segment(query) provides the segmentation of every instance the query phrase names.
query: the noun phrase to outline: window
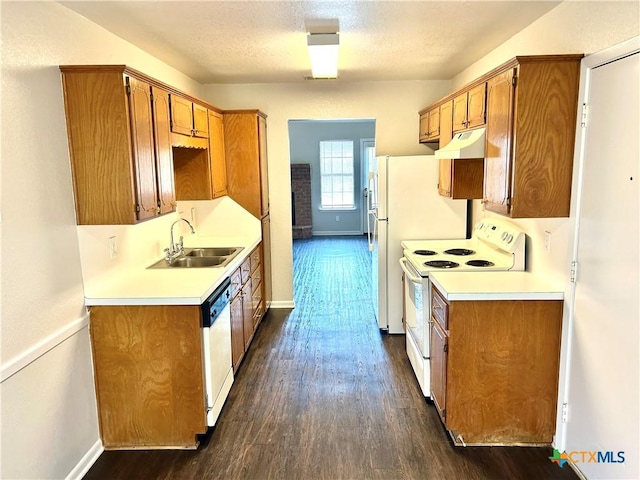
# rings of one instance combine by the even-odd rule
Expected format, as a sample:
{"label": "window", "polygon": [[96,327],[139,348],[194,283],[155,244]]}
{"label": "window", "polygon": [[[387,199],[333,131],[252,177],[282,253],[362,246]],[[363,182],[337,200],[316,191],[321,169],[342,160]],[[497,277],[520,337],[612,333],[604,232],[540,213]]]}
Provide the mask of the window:
{"label": "window", "polygon": [[320,141],[320,172],[321,194],[321,209],[354,209],[354,166],[353,141]]}

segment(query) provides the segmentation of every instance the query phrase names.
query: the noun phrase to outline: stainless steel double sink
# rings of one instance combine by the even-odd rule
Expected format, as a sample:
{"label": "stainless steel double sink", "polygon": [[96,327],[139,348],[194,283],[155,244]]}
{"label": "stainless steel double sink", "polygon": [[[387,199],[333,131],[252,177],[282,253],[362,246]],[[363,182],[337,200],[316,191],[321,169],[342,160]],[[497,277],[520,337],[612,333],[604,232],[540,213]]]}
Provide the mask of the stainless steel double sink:
{"label": "stainless steel double sink", "polygon": [[195,268],[218,267],[224,267],[244,249],[244,247],[199,247],[195,248],[185,248],[183,255],[175,259],[170,263],[165,258],[148,267],[154,269],[179,268]]}

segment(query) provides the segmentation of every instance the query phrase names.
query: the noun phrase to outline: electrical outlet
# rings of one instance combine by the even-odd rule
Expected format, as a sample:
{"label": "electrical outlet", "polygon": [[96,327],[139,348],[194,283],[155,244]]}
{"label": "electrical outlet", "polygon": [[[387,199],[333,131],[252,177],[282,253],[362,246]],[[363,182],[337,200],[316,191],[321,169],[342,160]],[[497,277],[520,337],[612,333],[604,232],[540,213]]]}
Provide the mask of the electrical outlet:
{"label": "electrical outlet", "polygon": [[339,215],[336,215],[336,221],[337,221],[341,220],[339,219]]}
{"label": "electrical outlet", "polygon": [[116,237],[117,236],[110,236],[108,240],[109,250],[109,254],[111,259],[115,258],[117,256],[118,252]]}
{"label": "electrical outlet", "polygon": [[196,208],[192,206],[191,211],[191,223],[194,228],[198,227],[197,226],[196,212]]}
{"label": "electrical outlet", "polygon": [[551,250],[551,232],[549,231],[545,231],[544,234],[544,240],[545,250],[548,252],[552,251]]}

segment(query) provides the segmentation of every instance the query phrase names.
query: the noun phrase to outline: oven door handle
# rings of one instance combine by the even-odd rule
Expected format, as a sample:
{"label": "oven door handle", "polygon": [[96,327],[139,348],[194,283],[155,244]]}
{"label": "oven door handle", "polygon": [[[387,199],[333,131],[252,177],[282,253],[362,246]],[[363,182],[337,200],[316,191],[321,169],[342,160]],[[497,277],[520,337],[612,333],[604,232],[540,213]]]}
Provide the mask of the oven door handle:
{"label": "oven door handle", "polygon": [[414,273],[410,271],[409,267],[406,265],[407,261],[405,257],[399,259],[399,262],[402,269],[411,282],[420,285],[422,284],[422,277],[416,277]]}

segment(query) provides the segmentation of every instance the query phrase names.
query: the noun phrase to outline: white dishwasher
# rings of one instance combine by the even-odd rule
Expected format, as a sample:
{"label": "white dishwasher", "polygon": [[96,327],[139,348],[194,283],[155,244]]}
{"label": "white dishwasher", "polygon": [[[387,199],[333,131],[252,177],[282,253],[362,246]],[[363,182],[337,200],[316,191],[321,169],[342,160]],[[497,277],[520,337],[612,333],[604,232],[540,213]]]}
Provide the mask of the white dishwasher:
{"label": "white dishwasher", "polygon": [[202,335],[205,366],[204,364],[206,393],[207,425],[214,427],[234,380],[232,364],[231,341],[230,299],[231,295],[230,280],[227,278],[202,305],[202,318],[203,322]]}

